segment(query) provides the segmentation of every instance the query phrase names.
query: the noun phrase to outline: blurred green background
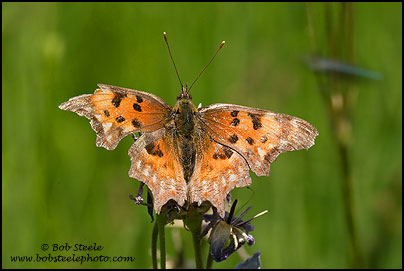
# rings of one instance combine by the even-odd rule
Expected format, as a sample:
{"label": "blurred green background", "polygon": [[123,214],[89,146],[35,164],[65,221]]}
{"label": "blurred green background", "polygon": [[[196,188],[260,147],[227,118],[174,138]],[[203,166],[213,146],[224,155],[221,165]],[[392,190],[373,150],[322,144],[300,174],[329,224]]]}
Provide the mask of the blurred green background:
{"label": "blurred green background", "polygon": [[[312,123],[320,132],[312,149],[283,154],[272,164],[270,177],[253,177],[252,189],[236,188],[231,195],[241,203],[254,206],[247,217],[266,209],[270,212],[254,221],[256,245],[244,249],[249,256],[260,249],[262,268],[352,268],[357,257],[361,267],[384,268],[402,268],[402,3],[380,3],[330,4],[276,3],[2,3],[2,252],[2,268],[150,268],[151,223],[145,207],[134,205],[127,195],[136,193],[140,182],[128,177],[130,162],[127,152],[133,140],[130,136],[122,140],[113,152],[95,146],[95,135],[86,118],[58,109],[58,105],[74,96],[91,93],[102,83],[152,92],[173,106],[180,88],[163,40],[162,31],[167,32],[173,54],[183,81],[190,83],[210,58],[223,39],[227,44],[191,91],[195,104],[231,103],[266,109],[300,117]],[[330,89],[322,89],[320,81],[329,78],[327,74],[316,74],[304,61],[311,55],[331,58],[333,51],[348,52],[350,63],[383,75],[382,81],[351,76],[349,80],[338,76],[343,97],[352,95],[348,122],[350,141],[347,154],[351,182],[350,197],[343,188],[344,176],[338,138],[327,110],[327,99],[335,99]],[[89,244],[96,243],[103,246],[102,255],[136,257],[132,263],[33,263],[11,262],[11,256],[56,255],[60,253],[41,251],[41,244]],[[180,250],[184,252],[185,266],[193,267],[193,253],[191,235],[179,227],[169,227],[167,231],[168,266],[172,266]],[[357,245],[357,256],[353,255],[345,205],[350,200]],[[235,253],[226,262],[214,263],[213,268],[232,268],[242,259]],[[349,22],[344,24],[344,12],[348,12]],[[345,40],[339,40],[347,32],[352,34]]]}

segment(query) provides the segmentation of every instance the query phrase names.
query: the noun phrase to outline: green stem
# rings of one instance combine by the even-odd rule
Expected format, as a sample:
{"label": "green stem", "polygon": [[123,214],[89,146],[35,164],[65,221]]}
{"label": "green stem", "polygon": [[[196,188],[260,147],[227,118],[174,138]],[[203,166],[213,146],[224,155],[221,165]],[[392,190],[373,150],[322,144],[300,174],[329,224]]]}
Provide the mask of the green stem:
{"label": "green stem", "polygon": [[343,170],[342,188],[344,196],[344,206],[345,214],[347,222],[348,232],[351,249],[353,265],[353,268],[363,268],[363,263],[355,229],[355,219],[354,210],[353,195],[352,180],[352,176],[349,164],[348,152],[348,148],[343,144],[339,141],[339,150],[342,162]]}
{"label": "green stem", "polygon": [[158,223],[156,218],[156,221],[155,221],[152,233],[152,257],[153,269],[157,269],[157,246],[158,228]]}
{"label": "green stem", "polygon": [[[351,140],[352,136],[350,130],[352,123],[350,114],[352,113],[352,102],[349,97],[353,94],[352,84],[341,80],[341,75],[334,73],[328,73],[325,81],[320,75],[316,76],[321,90],[327,90],[321,92],[328,112],[328,116],[333,130],[332,134],[336,141],[341,161],[342,174],[341,183],[345,216],[348,232],[348,237],[350,249],[348,251],[349,255],[352,259],[351,267],[356,268],[363,268],[363,263],[362,254],[356,232],[356,223],[354,211],[354,194],[352,182],[352,170],[350,166],[349,156]],[[327,41],[328,57],[334,59],[338,59],[350,63],[354,63],[353,55],[354,49],[354,39],[353,30],[354,16],[352,3],[344,3],[341,8],[340,19],[337,25],[338,28],[334,27],[335,21],[332,20],[332,7],[330,3],[325,4]],[[316,48],[322,48],[316,44],[315,35],[314,19],[312,17],[311,4],[307,4],[307,12],[309,28],[311,32],[312,45],[313,52]],[[331,102],[336,97],[340,97],[343,102],[342,105],[337,106]]]}
{"label": "green stem", "polygon": [[167,217],[165,213],[160,213],[162,214],[157,215],[157,220],[156,222],[158,226],[158,230],[160,242],[160,268],[162,269],[166,269],[166,258],[165,239],[165,229],[164,229],[166,222],[166,217]]}
{"label": "green stem", "polygon": [[200,234],[200,230],[197,234],[193,232],[192,234],[193,238],[194,249],[195,251],[195,255],[196,269],[203,269],[202,259],[201,248],[200,240],[198,235]]}
{"label": "green stem", "polygon": [[191,232],[192,234],[193,242],[195,253],[195,258],[196,268],[199,269],[203,269],[202,258],[201,248],[201,244],[199,236],[201,232],[202,216],[201,214],[200,214],[195,210],[191,211],[189,211],[189,215],[184,219],[184,223]]}
{"label": "green stem", "polygon": [[210,253],[211,252],[208,252],[208,256],[207,260],[206,269],[212,269],[213,262],[213,258]]}

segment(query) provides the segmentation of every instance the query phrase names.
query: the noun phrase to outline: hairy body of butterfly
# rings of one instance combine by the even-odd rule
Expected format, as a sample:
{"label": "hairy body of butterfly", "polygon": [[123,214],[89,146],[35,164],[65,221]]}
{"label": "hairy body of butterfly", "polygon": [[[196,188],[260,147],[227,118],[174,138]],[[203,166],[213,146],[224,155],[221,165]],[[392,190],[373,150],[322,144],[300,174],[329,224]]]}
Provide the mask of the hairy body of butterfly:
{"label": "hairy body of butterfly", "polygon": [[215,104],[207,107],[195,108],[187,89],[183,88],[174,108],[167,104],[160,98],[147,92],[100,84],[94,94],[83,95],[73,98],[59,106],[62,109],[72,111],[89,119],[92,127],[97,133],[96,145],[111,150],[115,148],[121,139],[130,133],[141,132],[141,136],[131,147],[128,153],[131,159],[131,166],[129,176],[137,179],[147,185],[153,194],[155,211],[159,213],[163,205],[170,200],[176,201],[179,206],[186,208],[191,204],[200,204],[207,201],[217,208],[220,215],[224,215],[226,195],[235,187],[243,187],[251,184],[250,169],[259,176],[268,175],[270,165],[280,153],[300,149],[307,149],[313,145],[318,132],[310,123],[298,118],[265,110],[230,104]]}

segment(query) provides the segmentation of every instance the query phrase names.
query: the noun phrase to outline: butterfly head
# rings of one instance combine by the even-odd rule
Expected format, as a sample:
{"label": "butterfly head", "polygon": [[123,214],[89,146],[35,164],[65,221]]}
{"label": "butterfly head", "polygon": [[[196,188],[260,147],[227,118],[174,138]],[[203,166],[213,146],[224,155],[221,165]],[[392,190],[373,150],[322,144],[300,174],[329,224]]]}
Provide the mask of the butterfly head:
{"label": "butterfly head", "polygon": [[188,100],[192,100],[192,96],[189,94],[189,90],[191,90],[186,86],[188,85],[182,85],[182,89],[180,94],[177,96],[177,100],[181,100],[184,99]]}

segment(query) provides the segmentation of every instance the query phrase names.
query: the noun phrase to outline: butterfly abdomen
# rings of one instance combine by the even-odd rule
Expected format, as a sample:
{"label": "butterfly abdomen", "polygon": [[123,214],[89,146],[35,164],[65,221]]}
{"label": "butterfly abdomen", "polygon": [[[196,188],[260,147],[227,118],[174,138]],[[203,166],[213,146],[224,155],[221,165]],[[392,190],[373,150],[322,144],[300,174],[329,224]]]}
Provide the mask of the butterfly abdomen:
{"label": "butterfly abdomen", "polygon": [[179,140],[180,155],[180,159],[183,170],[184,176],[186,183],[189,183],[190,180],[194,170],[195,164],[196,150],[194,141],[183,138]]}

